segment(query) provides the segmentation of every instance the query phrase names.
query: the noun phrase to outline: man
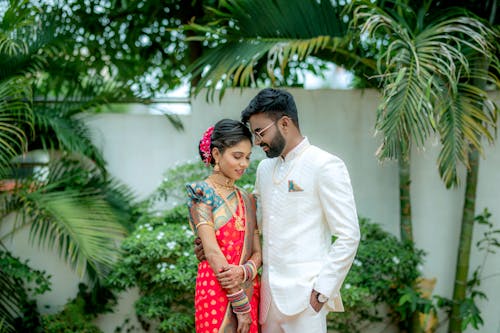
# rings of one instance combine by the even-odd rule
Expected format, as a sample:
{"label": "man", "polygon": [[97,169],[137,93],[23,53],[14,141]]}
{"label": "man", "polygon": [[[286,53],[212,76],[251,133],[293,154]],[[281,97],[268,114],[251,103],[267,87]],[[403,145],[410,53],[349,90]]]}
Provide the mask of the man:
{"label": "man", "polygon": [[[258,201],[259,217],[259,229],[262,234],[263,264],[261,287],[260,318],[263,333],[326,333],[326,316],[329,311],[343,311],[340,289],[354,259],[360,237],[359,228],[353,193],[347,169],[341,159],[310,144],[300,131],[296,106],[292,95],[285,91],[268,88],[259,92],[242,112],[242,121],[249,124],[254,136],[255,144],[260,145],[268,157],[259,164],[256,177],[255,192]],[[219,281],[230,276],[229,270],[219,274]],[[332,244],[332,235],[335,240]]]}

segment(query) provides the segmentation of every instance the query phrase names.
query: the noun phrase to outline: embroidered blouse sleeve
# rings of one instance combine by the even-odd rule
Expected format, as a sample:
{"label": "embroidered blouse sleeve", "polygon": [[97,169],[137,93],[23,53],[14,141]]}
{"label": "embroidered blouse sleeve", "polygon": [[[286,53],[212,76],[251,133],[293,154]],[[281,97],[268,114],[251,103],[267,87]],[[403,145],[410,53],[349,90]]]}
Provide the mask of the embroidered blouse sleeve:
{"label": "embroidered blouse sleeve", "polygon": [[213,199],[209,194],[206,186],[203,186],[203,183],[192,183],[186,185],[186,188],[188,196],[189,222],[191,227],[196,232],[198,228],[204,225],[214,227],[212,209],[213,211]]}

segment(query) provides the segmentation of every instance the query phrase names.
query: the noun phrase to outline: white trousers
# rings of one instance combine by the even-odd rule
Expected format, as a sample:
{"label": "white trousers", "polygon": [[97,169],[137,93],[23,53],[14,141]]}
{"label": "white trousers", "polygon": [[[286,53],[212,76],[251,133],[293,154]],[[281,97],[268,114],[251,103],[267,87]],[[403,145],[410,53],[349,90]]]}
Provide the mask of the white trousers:
{"label": "white trousers", "polygon": [[318,313],[309,305],[304,311],[292,316],[287,316],[281,313],[276,306],[272,298],[267,316],[262,324],[262,333],[327,333],[326,320],[326,316],[328,312],[325,308],[325,305]]}

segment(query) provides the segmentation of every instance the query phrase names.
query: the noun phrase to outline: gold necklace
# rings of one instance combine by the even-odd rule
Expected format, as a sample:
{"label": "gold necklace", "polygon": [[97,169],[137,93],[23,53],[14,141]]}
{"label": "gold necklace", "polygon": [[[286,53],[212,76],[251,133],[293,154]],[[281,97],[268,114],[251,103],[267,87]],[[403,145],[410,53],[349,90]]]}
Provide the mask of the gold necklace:
{"label": "gold necklace", "polygon": [[280,179],[276,179],[276,171],[278,164],[277,162],[276,162],[274,167],[272,176],[272,180],[275,185],[278,185],[284,181],[290,174],[295,167],[295,165],[299,162],[297,162],[299,158],[310,146],[307,146],[299,152],[292,162],[287,173]]}
{"label": "gold necklace", "polygon": [[[218,184],[214,181],[213,177],[209,176],[207,180],[210,182],[215,192],[218,196],[222,198],[227,208],[230,212],[235,221],[235,226],[236,230],[241,231],[245,230],[244,222],[241,216],[237,215],[238,210],[241,214],[242,210],[241,199],[241,195],[238,188],[233,185],[231,186]],[[227,189],[232,189],[235,193],[237,204],[236,208],[234,211],[225,196],[217,190],[221,187]],[[228,195],[232,193],[231,191]]]}
{"label": "gold necklace", "polygon": [[234,184],[235,182],[234,180],[228,177],[227,177],[220,172],[213,172],[208,178],[212,183],[219,186],[220,187],[231,190],[234,190],[235,186]]}

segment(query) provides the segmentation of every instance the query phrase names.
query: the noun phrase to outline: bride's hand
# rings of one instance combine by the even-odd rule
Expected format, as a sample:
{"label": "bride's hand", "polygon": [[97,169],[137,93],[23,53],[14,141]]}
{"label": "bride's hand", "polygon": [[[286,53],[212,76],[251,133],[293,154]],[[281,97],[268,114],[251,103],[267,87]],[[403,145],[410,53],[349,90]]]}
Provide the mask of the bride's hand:
{"label": "bride's hand", "polygon": [[250,313],[246,313],[242,314],[236,314],[237,320],[238,322],[237,333],[248,333],[250,330],[250,326],[252,321]]}
{"label": "bride's hand", "polygon": [[216,276],[221,286],[225,289],[229,289],[234,288],[240,285],[243,281],[244,275],[242,267],[235,265],[228,265],[224,266]]}

